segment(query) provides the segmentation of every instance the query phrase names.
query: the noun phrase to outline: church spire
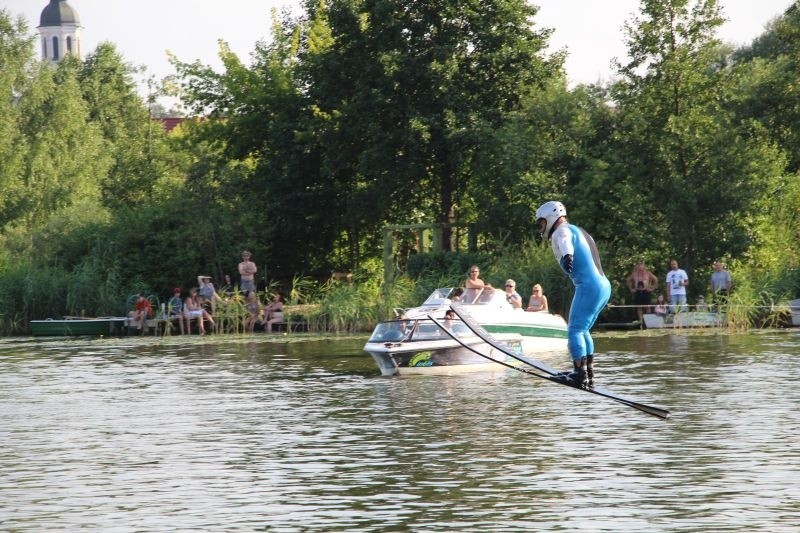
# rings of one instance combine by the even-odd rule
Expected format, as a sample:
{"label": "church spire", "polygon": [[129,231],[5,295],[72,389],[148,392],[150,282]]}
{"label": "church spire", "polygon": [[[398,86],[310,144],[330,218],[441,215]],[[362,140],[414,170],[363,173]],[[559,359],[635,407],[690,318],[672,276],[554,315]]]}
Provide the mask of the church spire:
{"label": "church spire", "polygon": [[81,31],[82,27],[77,13],[65,0],[51,0],[41,13],[38,29],[41,37],[42,51],[42,58],[55,63],[59,61],[67,54],[73,54],[82,60],[81,39]]}

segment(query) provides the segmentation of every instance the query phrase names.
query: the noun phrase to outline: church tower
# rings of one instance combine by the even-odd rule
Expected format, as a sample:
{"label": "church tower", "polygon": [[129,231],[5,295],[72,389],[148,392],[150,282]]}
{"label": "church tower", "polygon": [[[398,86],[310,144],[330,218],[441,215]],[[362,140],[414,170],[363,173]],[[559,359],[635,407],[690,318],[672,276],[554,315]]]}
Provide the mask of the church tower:
{"label": "church tower", "polygon": [[41,11],[39,30],[42,46],[42,58],[55,63],[59,62],[65,55],[70,54],[76,55],[79,59],[83,59],[81,47],[81,26],[77,12],[64,0],[50,0],[48,5]]}

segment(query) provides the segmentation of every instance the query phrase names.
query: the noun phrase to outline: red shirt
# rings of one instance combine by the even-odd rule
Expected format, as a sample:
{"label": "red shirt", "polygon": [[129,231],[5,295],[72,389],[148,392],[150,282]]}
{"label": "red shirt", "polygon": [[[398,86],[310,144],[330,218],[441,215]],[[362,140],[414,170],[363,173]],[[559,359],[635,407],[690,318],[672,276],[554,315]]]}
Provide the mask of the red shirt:
{"label": "red shirt", "polygon": [[139,312],[142,311],[144,312],[145,316],[152,316],[152,307],[148,299],[138,299],[135,305],[135,311]]}

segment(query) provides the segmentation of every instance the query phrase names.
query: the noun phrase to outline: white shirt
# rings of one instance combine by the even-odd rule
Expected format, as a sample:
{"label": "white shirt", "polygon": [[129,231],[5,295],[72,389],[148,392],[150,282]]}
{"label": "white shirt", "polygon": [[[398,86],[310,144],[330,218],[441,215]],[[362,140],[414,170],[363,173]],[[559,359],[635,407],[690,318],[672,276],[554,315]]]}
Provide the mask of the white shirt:
{"label": "white shirt", "polygon": [[666,276],[666,283],[670,290],[669,294],[674,295],[686,295],[686,288],[684,284],[684,281],[688,282],[688,276],[683,269],[678,268],[674,270],[670,270]]}

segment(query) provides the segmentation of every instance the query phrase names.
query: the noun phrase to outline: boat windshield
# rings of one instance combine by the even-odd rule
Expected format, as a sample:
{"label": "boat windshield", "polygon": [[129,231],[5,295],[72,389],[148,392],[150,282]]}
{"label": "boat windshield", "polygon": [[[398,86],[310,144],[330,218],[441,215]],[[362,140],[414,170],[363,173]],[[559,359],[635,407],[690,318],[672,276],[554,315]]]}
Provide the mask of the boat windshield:
{"label": "boat windshield", "polygon": [[376,327],[368,341],[369,342],[398,342],[406,339],[412,330],[415,322],[414,320],[392,320],[379,323]]}
{"label": "boat windshield", "polygon": [[[391,342],[433,340],[448,337],[436,323],[426,319],[418,320],[394,320],[382,322],[377,325],[368,342]],[[458,337],[469,336],[473,335],[469,328],[459,320],[444,320],[444,325]]]}
{"label": "boat windshield", "polygon": [[448,299],[454,288],[438,288],[433,291],[423,303],[423,306],[439,306],[449,302]]}

